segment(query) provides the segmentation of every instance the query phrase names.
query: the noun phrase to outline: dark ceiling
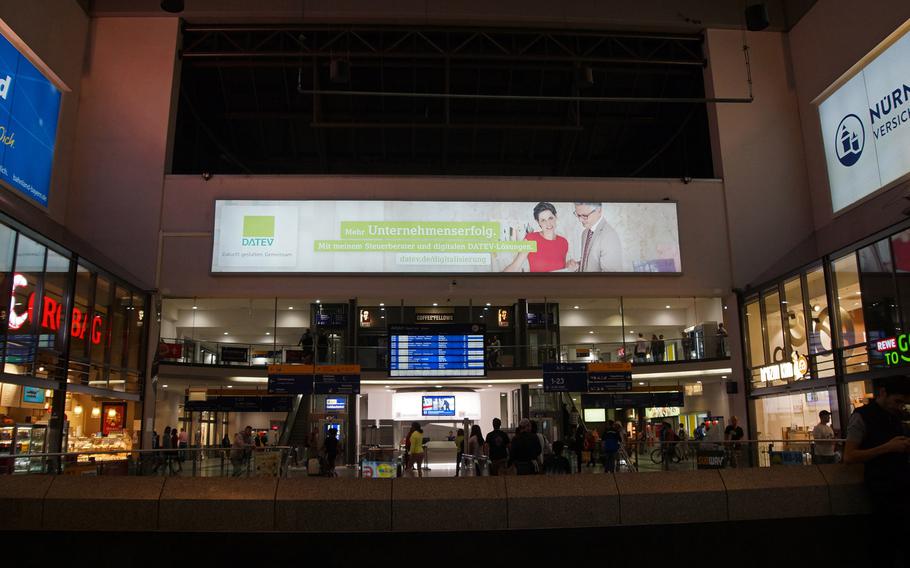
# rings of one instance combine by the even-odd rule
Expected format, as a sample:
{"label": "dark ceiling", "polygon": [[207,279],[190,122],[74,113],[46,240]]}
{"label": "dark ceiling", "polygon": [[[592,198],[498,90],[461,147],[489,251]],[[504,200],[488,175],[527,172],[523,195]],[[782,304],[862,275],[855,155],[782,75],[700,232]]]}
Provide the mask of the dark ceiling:
{"label": "dark ceiling", "polygon": [[[262,27],[188,26],[184,29],[181,85],[173,165],[173,173],[321,174],[400,174],[621,177],[713,177],[703,79],[704,58],[701,36],[608,34],[603,32],[365,27]],[[599,102],[576,100],[593,97],[608,98]],[[699,102],[677,102],[671,99],[694,99]]]}

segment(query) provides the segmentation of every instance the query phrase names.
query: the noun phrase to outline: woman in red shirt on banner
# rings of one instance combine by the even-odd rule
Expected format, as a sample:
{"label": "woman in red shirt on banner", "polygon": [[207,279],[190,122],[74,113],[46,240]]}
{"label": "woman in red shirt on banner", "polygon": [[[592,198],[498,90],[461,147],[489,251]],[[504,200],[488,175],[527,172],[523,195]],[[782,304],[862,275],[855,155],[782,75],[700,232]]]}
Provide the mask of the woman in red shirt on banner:
{"label": "woman in red shirt on banner", "polygon": [[539,202],[534,209],[534,216],[540,227],[540,232],[530,232],[525,236],[525,240],[537,242],[537,252],[519,252],[513,261],[505,268],[504,272],[518,272],[526,259],[527,260],[530,272],[547,272],[567,269],[575,271],[578,262],[571,259],[567,261],[568,241],[563,237],[556,234],[556,228],[557,220],[555,207],[549,202]]}

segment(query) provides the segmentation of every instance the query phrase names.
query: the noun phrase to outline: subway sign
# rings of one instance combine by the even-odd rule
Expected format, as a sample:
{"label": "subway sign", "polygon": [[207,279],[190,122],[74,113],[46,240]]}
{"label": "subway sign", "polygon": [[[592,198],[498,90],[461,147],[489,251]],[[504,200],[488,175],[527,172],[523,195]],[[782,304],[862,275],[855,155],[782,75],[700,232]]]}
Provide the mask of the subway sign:
{"label": "subway sign", "polygon": [[910,334],[903,334],[895,337],[878,340],[874,342],[876,350],[883,355],[887,366],[895,366],[910,363]]}

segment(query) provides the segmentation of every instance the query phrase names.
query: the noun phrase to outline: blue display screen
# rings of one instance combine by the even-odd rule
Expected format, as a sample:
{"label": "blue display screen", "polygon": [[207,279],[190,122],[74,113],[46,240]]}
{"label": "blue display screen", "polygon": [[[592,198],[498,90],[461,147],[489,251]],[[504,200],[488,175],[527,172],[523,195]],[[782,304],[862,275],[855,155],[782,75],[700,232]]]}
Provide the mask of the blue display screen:
{"label": "blue display screen", "polygon": [[428,326],[393,326],[390,330],[390,375],[402,377],[441,376],[485,376],[485,364],[484,329],[480,326]]}
{"label": "blue display screen", "polygon": [[345,398],[326,398],[325,407],[327,411],[338,410],[345,410]]}
{"label": "blue display screen", "polygon": [[45,402],[45,390],[41,388],[31,387],[23,387],[23,403],[31,403],[40,404]]}
{"label": "blue display screen", "polygon": [[422,396],[422,416],[455,416],[455,396]]}
{"label": "blue display screen", "polygon": [[43,206],[47,207],[61,97],[61,92],[26,58],[4,37],[0,35],[0,178],[14,189]]}

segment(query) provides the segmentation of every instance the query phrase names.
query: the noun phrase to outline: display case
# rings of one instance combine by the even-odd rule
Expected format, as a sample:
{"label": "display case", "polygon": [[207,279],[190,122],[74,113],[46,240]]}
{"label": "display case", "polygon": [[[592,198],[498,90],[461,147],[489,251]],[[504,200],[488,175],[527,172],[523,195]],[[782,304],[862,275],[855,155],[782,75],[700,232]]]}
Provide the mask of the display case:
{"label": "display case", "polygon": [[44,459],[26,457],[30,454],[40,454],[45,452],[47,425],[27,424],[20,424],[15,427],[14,439],[15,443],[14,473],[42,472]]}
{"label": "display case", "polygon": [[4,426],[0,428],[0,455],[8,455],[13,453],[13,443],[15,430],[15,426]]}
{"label": "display case", "polygon": [[[96,462],[126,460],[132,448],[132,440],[128,431],[120,433],[103,436],[99,434],[78,437],[70,436],[67,441],[67,453],[80,452],[77,462]],[[92,451],[109,452],[115,452],[124,451],[122,453],[85,454]]]}

